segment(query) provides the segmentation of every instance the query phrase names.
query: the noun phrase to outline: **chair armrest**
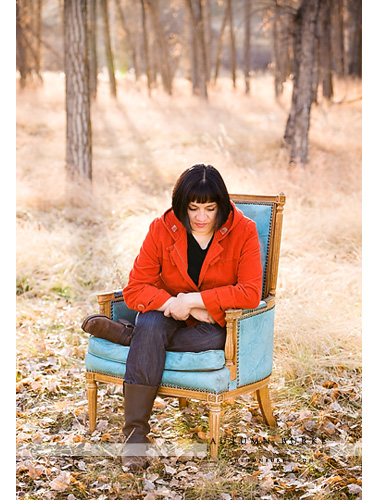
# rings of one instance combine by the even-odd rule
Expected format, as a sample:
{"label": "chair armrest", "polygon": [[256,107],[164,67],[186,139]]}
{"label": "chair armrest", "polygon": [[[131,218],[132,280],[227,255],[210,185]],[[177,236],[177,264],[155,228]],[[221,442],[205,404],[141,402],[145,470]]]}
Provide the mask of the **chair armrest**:
{"label": "chair armrest", "polygon": [[111,318],[111,305],[112,301],[117,300],[123,300],[122,290],[115,290],[113,291],[109,291],[99,292],[97,295],[97,300],[99,308],[99,313],[104,314],[110,318]]}
{"label": "chair armrest", "polygon": [[262,301],[260,303],[258,307],[254,309],[230,309],[226,310],[226,333],[225,352],[226,366],[229,368],[231,376],[231,380],[235,380],[237,375],[238,341],[238,323],[242,320],[260,314],[273,308],[275,304],[275,296],[268,296]]}
{"label": "chair armrest", "polygon": [[119,319],[126,319],[134,323],[137,312],[128,308],[125,302],[123,297],[122,290],[115,290],[117,291],[103,292],[97,294],[97,299],[99,307],[99,313],[107,316],[111,319],[116,321]]}
{"label": "chair armrest", "polygon": [[263,308],[253,313],[240,316],[237,322],[237,387],[242,386],[257,382],[267,377],[271,374],[273,363],[274,323],[275,310],[273,301],[269,307]]}

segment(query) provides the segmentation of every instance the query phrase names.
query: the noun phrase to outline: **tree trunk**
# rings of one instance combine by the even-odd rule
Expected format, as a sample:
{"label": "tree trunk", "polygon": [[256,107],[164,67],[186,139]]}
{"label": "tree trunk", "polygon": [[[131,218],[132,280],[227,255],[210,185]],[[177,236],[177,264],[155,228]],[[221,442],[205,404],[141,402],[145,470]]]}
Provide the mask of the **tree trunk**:
{"label": "tree trunk", "polygon": [[199,93],[198,56],[198,46],[196,32],[195,19],[191,2],[191,0],[186,0],[187,11],[188,19],[189,32],[190,44],[190,55],[191,71],[192,93],[193,95],[197,95]]}
{"label": "tree trunk", "polygon": [[211,16],[211,7],[210,0],[204,0],[203,12],[204,24],[203,22],[204,28],[204,36],[206,51],[207,74],[206,72],[207,84],[210,80],[211,74],[212,45],[212,39]]}
{"label": "tree trunk", "polygon": [[65,0],[64,5],[64,52],[66,83],[66,149],[67,199],[69,203],[77,199],[77,192],[76,188],[81,186],[92,179],[92,153],[90,107],[89,76],[87,56],[87,37],[86,16],[87,0]]}
{"label": "tree trunk", "polygon": [[159,16],[159,12],[156,0],[145,0],[150,10],[152,22],[156,36],[159,53],[160,69],[162,78],[163,86],[166,92],[170,95],[172,95],[173,76],[170,64],[169,56],[169,52],[166,40],[160,23]]}
{"label": "tree trunk", "polygon": [[278,15],[279,9],[277,0],[275,0],[275,6],[274,15],[272,29],[273,47],[274,61],[274,79],[275,95],[276,99],[283,94],[283,85],[282,76],[280,71],[279,44],[280,44],[279,39],[278,19]]}
{"label": "tree trunk", "polygon": [[97,72],[98,74],[97,58],[97,0],[88,0],[88,8],[89,12],[88,21],[88,36],[89,42],[88,46],[89,50],[89,72],[90,92],[91,98],[95,100],[97,95]]}
{"label": "tree trunk", "polygon": [[199,53],[200,57],[199,58],[200,63],[199,67],[200,75],[200,92],[201,96],[207,99],[208,98],[207,87],[207,83],[209,79],[209,75],[207,73],[207,69],[206,48],[204,30],[204,25],[202,11],[202,5],[201,0],[196,0],[196,21],[195,25],[196,29],[196,36],[198,41]]}
{"label": "tree trunk", "polygon": [[244,50],[244,66],[245,88],[245,93],[249,95],[250,89],[250,36],[251,14],[251,0],[244,0],[244,19],[245,27]]}
{"label": "tree trunk", "polygon": [[331,44],[331,0],[320,0],[319,21],[319,66],[321,74],[322,90],[323,97],[328,100],[331,100],[333,96],[332,69]]}
{"label": "tree trunk", "polygon": [[333,46],[333,59],[335,67],[335,71],[338,76],[343,77],[345,76],[345,56],[344,33],[344,4],[343,0],[337,0],[331,4],[333,9],[332,16],[333,20],[331,23],[331,27]]}
{"label": "tree trunk", "polygon": [[310,123],[310,114],[312,99],[313,72],[315,56],[315,39],[317,22],[319,11],[319,0],[304,0],[296,15],[295,30],[295,39],[296,45],[295,49],[296,67],[297,74],[295,76],[292,104],[292,108],[289,117],[292,121],[290,131],[285,131],[285,137],[289,142],[291,147],[290,158],[291,163],[305,165],[307,160],[308,140],[308,134]]}
{"label": "tree trunk", "polygon": [[41,74],[41,55],[42,33],[42,0],[37,0],[37,9],[35,23],[36,21],[36,47],[35,52],[36,50],[36,66],[35,70],[39,80],[42,84],[43,80]]}
{"label": "tree trunk", "polygon": [[293,54],[294,52],[293,61],[293,80],[292,97],[291,106],[288,118],[284,135],[284,139],[287,145],[291,144],[293,139],[295,124],[295,119],[298,89],[299,63],[300,56],[301,52],[301,17],[298,10],[297,14],[293,20]]}
{"label": "tree trunk", "polygon": [[20,87],[23,88],[27,85],[27,81],[32,79],[34,73],[37,77],[40,83],[44,83],[40,73],[41,69],[41,45],[42,41],[41,34],[41,23],[42,1],[38,0],[34,3],[29,1],[16,0],[16,62],[20,75]]}
{"label": "tree trunk", "polygon": [[106,60],[108,69],[110,89],[111,90],[111,94],[115,99],[117,96],[117,91],[115,75],[114,67],[114,63],[112,51],[111,46],[109,25],[108,6],[108,0],[101,0],[101,4],[103,23],[103,32],[106,56]]}
{"label": "tree trunk", "polygon": [[233,23],[232,5],[231,0],[227,0],[227,6],[229,22],[230,36],[231,61],[231,70],[232,74],[233,86],[235,89],[236,85],[236,54],[235,41]]}
{"label": "tree trunk", "polygon": [[30,73],[30,68],[28,64],[27,42],[22,21],[22,6],[20,0],[16,0],[16,58],[17,68],[20,74],[20,86],[22,90],[26,85],[27,79]]}
{"label": "tree trunk", "polygon": [[151,67],[149,49],[147,32],[146,19],[146,7],[145,0],[140,0],[141,4],[142,16],[142,25],[143,33],[144,49],[145,61],[147,81],[148,91],[149,97],[151,94],[151,88],[152,84],[151,77]]}
{"label": "tree trunk", "polygon": [[218,41],[218,42],[215,67],[214,76],[214,83],[215,85],[218,77],[221,60],[222,47],[225,28],[226,26],[228,15],[228,9],[226,8],[225,10]]}
{"label": "tree trunk", "polygon": [[207,87],[207,81],[206,70],[207,66],[206,59],[206,51],[204,35],[201,0],[197,0],[195,3],[195,10],[191,0],[186,1],[192,28],[192,64],[195,65],[195,69],[192,69],[192,73],[196,79],[196,87],[192,86],[196,94],[198,89],[200,95],[206,99],[208,98]]}
{"label": "tree trunk", "polygon": [[275,96],[277,99],[282,95],[284,87],[284,83],[290,74],[291,67],[290,60],[289,49],[291,34],[290,35],[289,17],[283,5],[279,5],[277,0],[275,0],[273,23],[273,42],[274,64],[274,76]]}
{"label": "tree trunk", "polygon": [[351,3],[352,17],[353,21],[352,34],[352,41],[350,51],[350,55],[349,74],[361,78],[362,76],[362,0],[355,0]]}
{"label": "tree trunk", "polygon": [[129,28],[123,12],[120,0],[116,0],[116,4],[118,13],[121,23],[121,24],[126,36],[127,50],[127,54],[128,52],[130,58],[131,58],[134,69],[136,82],[138,82],[139,78],[139,67],[136,54],[135,42],[133,38],[132,34]]}
{"label": "tree trunk", "polygon": [[321,37],[319,31],[319,23],[318,23],[316,36],[315,43],[314,62],[313,66],[312,89],[312,104],[318,104],[318,91],[321,77],[320,58],[320,43]]}

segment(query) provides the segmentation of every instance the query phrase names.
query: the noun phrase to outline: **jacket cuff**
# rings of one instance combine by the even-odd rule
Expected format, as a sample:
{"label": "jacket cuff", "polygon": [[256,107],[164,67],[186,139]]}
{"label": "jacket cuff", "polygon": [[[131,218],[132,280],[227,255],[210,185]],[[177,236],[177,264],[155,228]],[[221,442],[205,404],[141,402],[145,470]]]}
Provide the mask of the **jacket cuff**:
{"label": "jacket cuff", "polygon": [[[233,304],[234,301],[232,292],[229,287],[225,287],[220,289],[213,289],[201,291],[201,296],[203,301],[206,308],[217,323],[222,326],[226,325],[225,318],[225,309],[233,306],[226,306],[223,310],[221,298],[218,293],[218,291],[222,290],[221,294],[226,304]],[[225,294],[228,297],[223,297]]]}
{"label": "jacket cuff", "polygon": [[148,298],[143,298],[131,300],[127,297],[124,288],[123,294],[126,305],[130,308],[139,312],[143,313],[145,312],[159,309],[168,299],[172,297],[168,292],[163,289],[158,289],[156,293]]}
{"label": "jacket cuff", "polygon": [[151,301],[147,304],[145,308],[142,312],[144,312],[156,310],[163,306],[166,301],[172,297],[172,295],[167,292],[167,291],[163,289],[159,289],[158,293],[153,297]]}

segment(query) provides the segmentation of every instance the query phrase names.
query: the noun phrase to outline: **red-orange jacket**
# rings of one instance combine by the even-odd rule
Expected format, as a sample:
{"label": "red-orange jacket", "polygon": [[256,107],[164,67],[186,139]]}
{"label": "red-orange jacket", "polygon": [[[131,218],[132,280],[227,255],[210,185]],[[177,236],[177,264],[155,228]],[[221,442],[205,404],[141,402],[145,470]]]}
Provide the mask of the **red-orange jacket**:
{"label": "red-orange jacket", "polygon": [[[167,210],[163,215],[152,222],[129,276],[129,281],[123,292],[124,299],[128,307],[142,313],[160,308],[169,298],[179,293],[200,292],[206,308],[218,324],[225,326],[225,310],[229,308],[240,308],[247,309],[257,307],[260,301],[262,284],[262,268],[260,258],[260,247],[255,223],[244,215],[234,204],[226,223],[215,233],[200,272],[198,287],[187,274],[187,233],[183,225],[176,217],[172,209]],[[188,326],[196,322],[190,317],[187,322]]]}

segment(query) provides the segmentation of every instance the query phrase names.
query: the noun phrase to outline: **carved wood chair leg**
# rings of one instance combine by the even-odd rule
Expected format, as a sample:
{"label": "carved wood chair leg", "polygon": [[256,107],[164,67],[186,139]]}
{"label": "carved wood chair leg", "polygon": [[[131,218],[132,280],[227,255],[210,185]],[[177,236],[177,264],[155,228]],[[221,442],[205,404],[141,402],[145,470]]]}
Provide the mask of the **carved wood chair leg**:
{"label": "carved wood chair leg", "polygon": [[89,422],[89,429],[91,433],[96,429],[97,402],[97,382],[94,380],[90,380],[87,387],[88,395],[88,400]]}
{"label": "carved wood chair leg", "polygon": [[211,459],[218,459],[218,450],[220,434],[220,425],[221,407],[221,403],[210,403],[209,421],[210,433],[210,455]]}
{"label": "carved wood chair leg", "polygon": [[268,385],[266,385],[260,389],[256,391],[257,398],[262,415],[265,422],[267,424],[270,426],[275,426],[276,424],[275,418],[274,418],[271,405]]}
{"label": "carved wood chair leg", "polygon": [[188,406],[188,402],[187,398],[179,397],[179,409],[184,408]]}

